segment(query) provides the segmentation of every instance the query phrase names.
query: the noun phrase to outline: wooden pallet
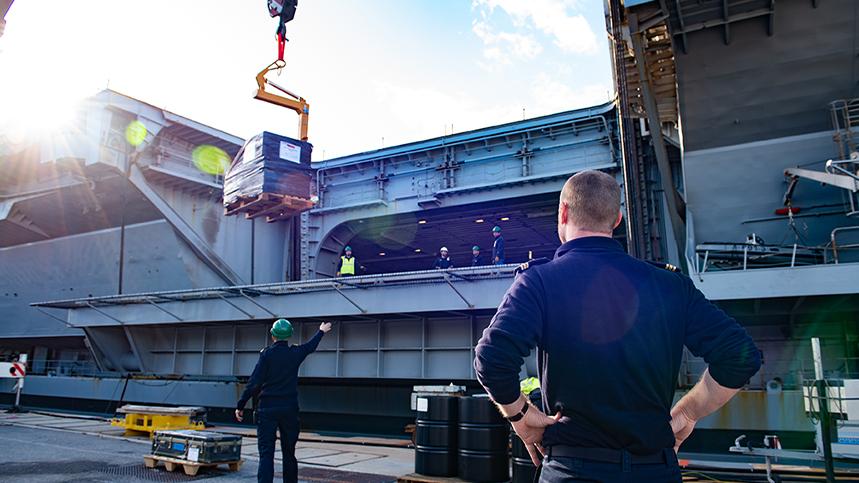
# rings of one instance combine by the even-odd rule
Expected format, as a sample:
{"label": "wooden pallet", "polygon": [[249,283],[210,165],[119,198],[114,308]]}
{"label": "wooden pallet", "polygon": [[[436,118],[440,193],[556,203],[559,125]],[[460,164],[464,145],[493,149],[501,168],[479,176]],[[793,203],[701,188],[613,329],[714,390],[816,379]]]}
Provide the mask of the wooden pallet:
{"label": "wooden pallet", "polygon": [[284,195],[272,193],[263,193],[256,197],[241,199],[227,206],[224,213],[226,216],[243,213],[247,219],[251,219],[265,216],[267,222],[273,222],[293,216],[314,206],[314,203],[308,199],[288,195]]}
{"label": "wooden pallet", "polygon": [[214,468],[222,464],[228,465],[230,471],[237,472],[241,467],[243,460],[232,461],[228,462],[209,463],[195,462],[187,460],[156,455],[148,455],[144,457],[144,465],[148,468],[155,468],[159,462],[163,462],[166,470],[172,472],[181,467],[186,475],[195,477],[201,468],[206,467]]}

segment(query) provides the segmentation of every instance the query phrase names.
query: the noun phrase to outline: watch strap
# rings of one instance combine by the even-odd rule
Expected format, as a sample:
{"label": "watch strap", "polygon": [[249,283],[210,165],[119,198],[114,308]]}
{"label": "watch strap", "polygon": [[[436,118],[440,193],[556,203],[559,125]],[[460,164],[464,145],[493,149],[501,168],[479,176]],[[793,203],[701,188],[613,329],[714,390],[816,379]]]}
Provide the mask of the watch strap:
{"label": "watch strap", "polygon": [[521,410],[516,414],[507,417],[506,419],[511,422],[516,422],[520,420],[524,417],[527,412],[529,408],[529,405],[527,401],[526,401]]}

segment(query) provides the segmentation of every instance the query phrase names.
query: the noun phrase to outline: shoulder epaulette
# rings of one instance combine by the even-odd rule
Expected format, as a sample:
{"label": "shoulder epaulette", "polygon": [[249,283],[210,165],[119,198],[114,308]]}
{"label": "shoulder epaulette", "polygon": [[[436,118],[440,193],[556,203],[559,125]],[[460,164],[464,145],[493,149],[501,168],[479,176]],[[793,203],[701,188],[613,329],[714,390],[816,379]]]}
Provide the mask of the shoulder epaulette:
{"label": "shoulder epaulette", "polygon": [[648,259],[647,263],[648,263],[659,268],[673,272],[678,273],[681,271],[678,267],[671,264],[662,262],[650,261]]}
{"label": "shoulder epaulette", "polygon": [[540,257],[542,258],[532,259],[527,262],[521,264],[514,270],[514,274],[518,274],[534,266],[541,265],[549,262],[550,260],[544,257]]}

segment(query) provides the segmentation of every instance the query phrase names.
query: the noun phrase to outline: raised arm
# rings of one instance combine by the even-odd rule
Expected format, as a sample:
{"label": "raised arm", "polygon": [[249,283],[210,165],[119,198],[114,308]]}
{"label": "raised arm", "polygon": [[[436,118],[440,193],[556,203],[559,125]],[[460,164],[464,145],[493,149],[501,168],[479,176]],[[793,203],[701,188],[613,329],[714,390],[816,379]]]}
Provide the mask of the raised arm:
{"label": "raised arm", "polygon": [[319,329],[315,335],[307,342],[299,346],[301,352],[302,358],[305,358],[316,350],[324,334],[330,331],[332,324],[328,322],[320,324]]}

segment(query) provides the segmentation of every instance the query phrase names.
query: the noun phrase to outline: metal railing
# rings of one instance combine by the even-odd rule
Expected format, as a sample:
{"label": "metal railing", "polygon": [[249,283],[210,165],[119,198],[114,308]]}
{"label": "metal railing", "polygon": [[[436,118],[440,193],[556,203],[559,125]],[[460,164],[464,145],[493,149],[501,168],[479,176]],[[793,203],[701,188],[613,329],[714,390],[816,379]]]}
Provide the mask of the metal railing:
{"label": "metal railing", "polygon": [[376,287],[444,283],[451,284],[460,281],[471,281],[512,277],[520,264],[506,264],[506,265],[472,267],[440,270],[427,270],[347,277],[339,277],[276,283],[170,291],[140,293],[31,303],[30,306],[71,309],[99,307],[130,304],[157,304],[169,302],[183,302],[193,300],[243,298],[255,303],[254,297],[262,295],[275,296],[309,292],[328,291],[340,292],[355,289],[367,289]]}
{"label": "metal railing", "polygon": [[838,227],[832,231],[830,241],[822,246],[808,246],[795,243],[791,245],[773,245],[753,243],[706,243],[695,246],[694,257],[690,257],[690,265],[697,274],[709,271],[748,270],[764,268],[793,268],[801,266],[836,264],[842,263],[845,255],[859,253],[859,243],[839,244],[837,240],[840,233],[859,230],[859,226]]}
{"label": "metal railing", "polygon": [[859,98],[853,99],[845,99],[833,101],[830,105],[832,125],[834,132],[834,140],[838,146],[841,159],[849,159],[850,153],[857,150],[853,130],[859,127]]}
{"label": "metal railing", "polygon": [[[839,263],[839,257],[838,253],[839,247],[837,243],[837,235],[842,232],[859,230],[859,226],[852,226],[848,227],[839,227],[832,230],[830,237],[831,237],[829,246],[832,250],[835,265]],[[850,249],[855,249],[859,248],[859,243],[853,243],[855,244],[841,245],[840,250]]]}
{"label": "metal railing", "polygon": [[90,360],[86,360],[53,359],[51,360],[33,360],[30,364],[29,374],[36,375],[59,376],[94,376],[99,374],[100,372],[94,361]]}

